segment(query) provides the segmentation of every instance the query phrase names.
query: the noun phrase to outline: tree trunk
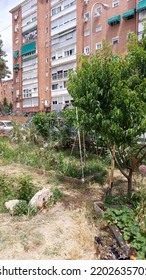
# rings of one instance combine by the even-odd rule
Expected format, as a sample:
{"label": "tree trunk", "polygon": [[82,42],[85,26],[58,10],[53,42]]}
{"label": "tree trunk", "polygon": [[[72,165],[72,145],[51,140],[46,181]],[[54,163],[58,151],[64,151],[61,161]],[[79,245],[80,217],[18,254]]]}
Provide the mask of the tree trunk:
{"label": "tree trunk", "polygon": [[133,172],[130,168],[128,179],[128,196],[131,196],[132,188],[132,176]]}
{"label": "tree trunk", "polygon": [[114,173],[115,161],[115,146],[114,144],[112,152],[111,167],[110,181],[109,183],[111,190],[113,186]]}

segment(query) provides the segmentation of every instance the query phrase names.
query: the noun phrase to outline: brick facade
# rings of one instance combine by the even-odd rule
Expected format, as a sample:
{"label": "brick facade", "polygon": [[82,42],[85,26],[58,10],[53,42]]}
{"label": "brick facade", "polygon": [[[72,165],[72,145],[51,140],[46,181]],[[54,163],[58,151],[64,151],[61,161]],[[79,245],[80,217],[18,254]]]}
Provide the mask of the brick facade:
{"label": "brick facade", "polygon": [[[44,0],[27,0],[10,11],[12,15],[13,41],[13,53],[19,49],[19,56],[12,61],[14,65],[19,64],[19,69],[14,71],[14,106],[16,110],[44,111],[49,108],[50,104],[54,108],[62,108],[64,104],[69,103],[71,99],[66,88],[66,80],[68,68],[74,69],[77,62],[78,55],[83,53],[87,54],[101,48],[103,39],[106,39],[112,46],[114,52],[119,52],[126,53],[127,37],[128,32],[133,32],[138,34],[138,21],[139,13],[136,12],[138,0],[110,0],[100,1],[105,4],[109,5],[110,9],[104,9],[99,1],[89,0],[65,0],[60,1],[54,0],[50,1]],[[27,40],[30,42],[36,40],[36,54],[37,65],[35,71],[32,64],[28,71],[27,58],[33,61],[34,53],[27,57],[21,55],[21,49],[26,43],[24,37],[29,35],[27,28],[32,32],[38,33],[35,39]],[[133,15],[123,19],[123,14],[129,11],[133,11]],[[110,23],[110,19],[119,16],[119,22],[114,22]],[[37,77],[29,77],[34,70],[35,74],[37,68]],[[25,9],[25,4],[30,4],[29,13]],[[18,31],[14,30],[18,24]],[[28,17],[31,21],[25,22]],[[87,20],[84,19],[87,14]],[[89,49],[92,44],[92,50]],[[36,30],[35,27],[35,20],[36,20]],[[54,43],[55,39],[58,44]],[[34,9],[36,12],[36,19]],[[74,19],[74,12],[76,15]],[[69,34],[71,34],[69,39]],[[18,17],[16,18],[17,13]]]}

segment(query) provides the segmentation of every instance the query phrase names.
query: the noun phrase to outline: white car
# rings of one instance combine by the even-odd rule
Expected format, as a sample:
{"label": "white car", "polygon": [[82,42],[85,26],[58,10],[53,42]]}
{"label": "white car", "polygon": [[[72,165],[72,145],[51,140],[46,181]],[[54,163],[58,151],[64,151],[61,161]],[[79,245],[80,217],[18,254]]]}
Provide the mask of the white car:
{"label": "white car", "polygon": [[12,130],[13,129],[13,125],[11,121],[7,120],[0,120],[0,132],[8,132]]}

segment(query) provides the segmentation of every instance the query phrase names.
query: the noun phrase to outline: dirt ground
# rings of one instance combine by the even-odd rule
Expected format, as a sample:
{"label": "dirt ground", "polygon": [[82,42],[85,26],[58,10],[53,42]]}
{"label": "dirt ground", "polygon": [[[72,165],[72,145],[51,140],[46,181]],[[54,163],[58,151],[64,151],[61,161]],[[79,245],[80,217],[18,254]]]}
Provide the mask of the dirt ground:
{"label": "dirt ground", "polygon": [[[53,174],[43,174],[38,170],[17,164],[5,165],[0,164],[0,174],[6,174],[14,177],[22,175],[31,175],[34,183],[38,190],[44,187],[50,188],[55,187],[59,188],[63,193],[63,199],[51,208],[48,209],[46,213],[40,212],[33,217],[24,216],[22,217],[10,216],[10,214],[0,214],[0,259],[14,259],[25,260],[32,259],[41,260],[50,259],[55,260],[59,259],[68,260],[85,260],[100,259],[101,255],[99,255],[96,247],[94,241],[95,236],[104,236],[109,238],[107,230],[102,231],[101,223],[96,220],[95,224],[93,217],[93,203],[96,201],[102,200],[104,194],[107,189],[108,183],[103,186],[94,183],[85,187],[82,185],[74,186],[68,183],[62,183],[54,179]],[[116,180],[120,182],[120,186],[123,190],[127,188],[124,179],[119,171],[116,171],[114,176]]]}
{"label": "dirt ground", "polygon": [[22,260],[27,259],[62,259],[66,260],[87,259],[91,260],[97,258],[94,243],[94,236],[98,234],[98,230],[91,221],[89,216],[88,209],[92,203],[101,197],[102,192],[98,185],[95,184],[84,189],[82,186],[74,187],[66,183],[53,182],[51,175],[39,174],[36,170],[16,164],[13,164],[5,166],[0,166],[0,174],[6,173],[10,176],[31,175],[33,179],[34,184],[41,189],[45,186],[49,188],[56,186],[62,191],[64,195],[62,200],[55,205],[45,213],[40,212],[36,216],[32,217],[23,216],[23,217],[10,216],[9,213],[5,214],[0,214],[0,259],[18,259]]}

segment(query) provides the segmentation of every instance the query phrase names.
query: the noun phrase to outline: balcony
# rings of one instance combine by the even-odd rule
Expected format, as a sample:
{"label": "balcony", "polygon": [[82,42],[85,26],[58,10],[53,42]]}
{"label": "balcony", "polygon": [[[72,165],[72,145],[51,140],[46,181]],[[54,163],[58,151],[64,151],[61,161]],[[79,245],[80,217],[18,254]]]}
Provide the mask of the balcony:
{"label": "balcony", "polygon": [[51,46],[52,50],[52,52],[59,49],[67,46],[71,44],[75,44],[76,42],[76,37],[73,37],[73,38],[66,40],[62,42],[58,42],[54,44]]}
{"label": "balcony", "polygon": [[65,64],[73,61],[76,61],[76,54],[73,55],[62,57],[58,59],[52,60],[51,65],[53,67],[61,64]]}
{"label": "balcony", "polygon": [[22,26],[22,33],[23,33],[32,29],[36,27],[37,25],[37,20],[33,21],[24,26]]}
{"label": "balcony", "polygon": [[69,29],[76,27],[76,18],[73,18],[73,19],[61,25],[62,26],[56,25],[56,28],[52,29],[51,32],[51,36],[54,36],[59,34],[57,33],[61,33],[68,30]]}

